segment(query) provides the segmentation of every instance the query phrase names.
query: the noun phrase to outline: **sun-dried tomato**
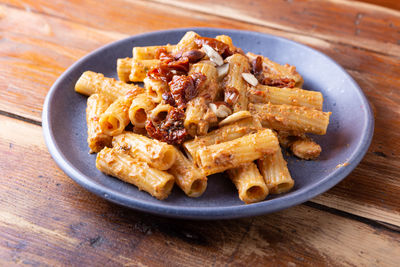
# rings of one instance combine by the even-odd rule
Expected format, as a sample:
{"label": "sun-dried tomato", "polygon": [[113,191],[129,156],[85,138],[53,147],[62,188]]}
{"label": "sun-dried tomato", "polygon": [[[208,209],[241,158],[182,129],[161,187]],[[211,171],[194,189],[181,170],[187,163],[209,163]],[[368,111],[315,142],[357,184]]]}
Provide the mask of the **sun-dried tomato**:
{"label": "sun-dried tomato", "polygon": [[199,46],[202,47],[203,44],[207,44],[208,45],[218,52],[223,58],[233,55],[234,52],[230,50],[229,46],[226,44],[214,38],[204,37],[198,37],[195,39],[195,43]]}
{"label": "sun-dried tomato", "polygon": [[184,73],[187,73],[189,70],[189,59],[186,57],[181,57],[179,60],[175,60],[171,61],[167,64],[169,69],[177,71]]}
{"label": "sun-dried tomato", "polygon": [[193,73],[189,76],[191,76],[194,82],[194,85],[196,90],[194,96],[190,98],[196,97],[195,96],[197,95],[199,87],[207,80],[207,76],[201,73]]}
{"label": "sun-dried tomato", "polygon": [[183,124],[185,116],[184,111],[181,109],[171,107],[166,118],[163,122],[156,123],[150,119],[147,120],[145,128],[149,136],[160,141],[165,142],[169,144],[179,145],[183,143],[187,136],[187,132]]}
{"label": "sun-dried tomato", "polygon": [[159,65],[151,69],[147,72],[147,76],[151,78],[151,79],[160,80],[167,82],[169,82],[176,73],[172,72],[172,70],[167,66],[169,65],[160,63]]}
{"label": "sun-dried tomato", "polygon": [[167,91],[162,94],[162,98],[166,104],[168,104],[172,106],[176,106],[176,104],[174,98],[173,99],[171,92],[169,91]]}
{"label": "sun-dried tomato", "polygon": [[172,80],[169,84],[171,94],[174,100],[177,107],[182,109],[186,108],[186,103],[198,95],[198,88],[202,82],[206,80],[206,76],[200,73],[195,73],[187,77],[183,75],[181,76],[174,76]]}
{"label": "sun-dried tomato", "polygon": [[295,86],[295,82],[293,79],[285,78],[273,79],[266,77],[268,78],[264,78],[261,83],[264,85],[283,88],[285,87],[289,88],[293,88]]}
{"label": "sun-dried tomato", "polygon": [[159,59],[161,59],[168,55],[168,53],[165,47],[159,47],[158,49],[157,47],[155,54],[156,54],[156,58]]}

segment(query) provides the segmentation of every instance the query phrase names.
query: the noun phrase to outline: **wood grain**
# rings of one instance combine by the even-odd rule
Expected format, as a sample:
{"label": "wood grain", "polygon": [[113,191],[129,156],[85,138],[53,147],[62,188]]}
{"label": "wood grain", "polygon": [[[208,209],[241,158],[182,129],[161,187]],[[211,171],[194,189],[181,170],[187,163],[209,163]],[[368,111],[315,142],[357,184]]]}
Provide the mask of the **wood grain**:
{"label": "wood grain", "polygon": [[399,10],[400,10],[400,3],[399,1],[387,0],[359,0],[360,2],[364,2],[376,5],[381,6],[392,9]]}
{"label": "wood grain", "polygon": [[[395,225],[400,225],[399,207],[400,201],[396,196],[400,186],[398,170],[399,166],[399,148],[395,141],[400,139],[399,125],[395,123],[399,117],[400,92],[396,88],[400,87],[399,59],[362,50],[346,45],[327,42],[316,38],[278,31],[263,27],[202,14],[196,14],[185,10],[175,10],[173,14],[188,23],[195,23],[199,18],[216,26],[225,27],[245,28],[279,35],[305,43],[326,53],[345,67],[361,86],[369,98],[376,112],[376,123],[375,138],[366,157],[359,167],[343,182],[322,197],[316,198],[318,203]],[[49,88],[63,70],[87,52],[111,41],[123,38],[128,35],[110,30],[101,30],[83,25],[79,22],[72,22],[50,15],[33,12],[33,6],[29,11],[3,6],[0,27],[4,32],[4,37],[0,43],[0,87],[6,89],[0,98],[0,110],[6,111],[39,121],[44,98]],[[166,26],[174,27],[176,22],[161,22],[157,20],[150,25],[150,29],[159,29]],[[148,12],[152,5],[148,7],[138,5],[136,10],[143,8],[141,13]],[[143,15],[140,20],[144,26],[149,23]],[[141,29],[126,27],[126,31],[140,31]],[[61,5],[77,5],[74,1]],[[155,10],[161,13],[159,5]],[[117,7],[111,5],[110,10]],[[36,29],[35,35],[30,34]],[[71,6],[61,6],[66,8]]]}
{"label": "wood grain", "polygon": [[191,221],[162,218],[134,211],[112,204],[89,193],[74,183],[58,169],[48,153],[44,144],[40,127],[22,121],[0,116],[0,157],[8,160],[0,162],[0,174],[3,178],[0,189],[0,264],[6,266],[15,264],[41,266],[79,265],[134,266],[219,266],[227,264],[238,266],[261,266],[267,263],[275,266],[316,265],[366,266],[370,265],[393,266],[400,261],[400,244],[398,240],[399,234],[384,227],[365,223],[303,205],[272,214],[246,219],[223,221]]}
{"label": "wood grain", "polygon": [[346,0],[314,1],[301,0],[295,1],[284,1],[274,0],[270,1],[254,0],[231,1],[229,6],[217,1],[209,0],[200,1],[192,0],[152,0],[152,1],[190,10],[202,12],[273,28],[288,32],[301,33],[307,36],[317,37],[334,43],[343,43],[389,55],[400,56],[399,42],[400,38],[400,12],[393,10],[359,2]]}

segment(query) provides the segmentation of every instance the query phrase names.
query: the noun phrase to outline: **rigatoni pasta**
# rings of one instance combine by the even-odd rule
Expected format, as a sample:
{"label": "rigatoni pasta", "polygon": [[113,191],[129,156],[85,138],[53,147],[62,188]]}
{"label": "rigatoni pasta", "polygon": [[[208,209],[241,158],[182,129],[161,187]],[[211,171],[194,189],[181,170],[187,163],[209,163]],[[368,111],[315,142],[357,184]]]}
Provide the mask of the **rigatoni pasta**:
{"label": "rigatoni pasta", "polygon": [[259,169],[270,192],[274,194],[278,194],[286,192],[290,190],[294,185],[294,181],[291,176],[287,167],[287,163],[284,159],[280,147],[274,154],[266,155],[258,160],[258,165]]}
{"label": "rigatoni pasta", "polygon": [[239,167],[227,170],[228,175],[238,190],[239,198],[247,204],[258,202],[264,200],[267,196],[269,192],[268,188],[256,165],[252,162],[240,165]]}
{"label": "rigatoni pasta", "polygon": [[249,104],[249,110],[253,115],[258,117],[264,127],[266,127],[278,130],[293,132],[294,134],[311,133],[321,135],[325,135],[329,122],[330,112],[325,112],[305,107],[301,107],[289,105],[275,105],[269,103],[265,104]]}
{"label": "rigatoni pasta", "polygon": [[105,148],[97,154],[96,163],[96,167],[101,171],[105,173],[116,177],[128,183],[133,184],[139,188],[139,190],[143,190],[160,200],[165,199],[171,192],[175,179],[171,174],[151,167],[146,163],[135,159],[120,149],[116,148]]}
{"label": "rigatoni pasta", "polygon": [[210,175],[230,169],[245,163],[251,162],[265,155],[268,155],[276,152],[279,147],[279,143],[275,134],[269,129],[262,129],[255,132],[236,139],[218,144],[208,146],[199,149],[198,153],[198,164],[203,170],[206,175]]}
{"label": "rigatoni pasta", "polygon": [[[75,91],[88,96],[86,114],[88,130],[89,153],[98,152],[95,165],[100,171],[134,185],[161,200],[167,198],[175,183],[188,197],[199,197],[206,191],[209,175],[225,172],[237,189],[239,199],[247,204],[263,201],[269,193],[278,194],[287,192],[295,187],[280,145],[301,159],[316,159],[323,149],[305,134],[326,134],[331,113],[323,111],[323,97],[321,93],[302,89],[303,79],[294,66],[279,64],[266,57],[249,52],[245,54],[226,34],[213,38],[201,36],[190,30],[175,44],[136,47],[132,47],[132,57],[117,59],[117,74],[120,81],[106,77],[102,74],[89,71],[84,72],[75,84]],[[136,86],[134,82],[143,82],[143,87]]]}
{"label": "rigatoni pasta", "polygon": [[147,137],[142,135],[129,132],[125,132],[115,137],[114,136],[112,143],[114,147],[118,147],[127,152],[132,156],[146,162],[151,166],[160,170],[167,170],[174,164],[176,157],[176,151],[173,146],[167,144],[154,139],[151,139]]}
{"label": "rigatoni pasta", "polygon": [[112,137],[111,135],[108,135],[102,131],[100,126],[99,119],[100,117],[107,109],[110,106],[111,102],[108,98],[101,94],[93,94],[87,99],[86,118],[88,131],[87,129],[88,136],[87,141],[90,149],[89,153],[96,153],[100,151],[103,147],[111,145]]}
{"label": "rigatoni pasta", "polygon": [[170,173],[175,177],[177,185],[190,197],[197,197],[201,196],[206,189],[207,185],[207,177],[203,174],[201,170],[197,168],[193,162],[189,159],[178,149],[176,149],[176,159],[174,163],[169,170],[169,174]]}
{"label": "rigatoni pasta", "polygon": [[132,84],[128,84],[120,81],[116,81],[115,79],[111,78],[106,78],[103,74],[97,73],[91,71],[87,71],[82,74],[78,80],[75,85],[75,91],[81,94],[89,96],[95,93],[102,94],[114,102],[118,97],[123,96],[129,93],[134,94],[138,94],[144,91],[144,89],[138,86]]}

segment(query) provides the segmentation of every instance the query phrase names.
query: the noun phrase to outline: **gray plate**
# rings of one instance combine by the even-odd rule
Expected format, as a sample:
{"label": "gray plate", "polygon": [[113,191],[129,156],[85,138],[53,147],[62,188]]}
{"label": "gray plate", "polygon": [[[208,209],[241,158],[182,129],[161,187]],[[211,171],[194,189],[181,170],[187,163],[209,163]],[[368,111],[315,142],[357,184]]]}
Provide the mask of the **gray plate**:
{"label": "gray plate", "polygon": [[[202,219],[227,219],[264,214],[287,208],[306,201],[328,190],[348,175],[357,165],[366,153],[372,138],[374,121],[368,102],[358,85],[340,66],[327,56],[313,49],[289,40],[270,35],[246,31],[205,28],[179,29],[155,32],[134,36],[105,46],[89,54],[71,66],[53,85],[46,98],[43,111],[43,128],[45,140],[51,155],[63,171],[84,188],[110,201],[138,210],[171,217]],[[283,64],[288,63],[295,66],[304,79],[304,88],[316,91],[321,91],[324,97],[324,110],[333,112],[326,136],[314,136],[315,140],[322,146],[322,154],[317,161],[302,161],[292,157],[288,157],[288,165],[296,185],[291,192],[276,196],[271,195],[263,202],[245,205],[238,199],[237,192],[231,182],[223,175],[210,176],[207,191],[199,198],[187,198],[176,185],[171,195],[164,201],[160,201],[143,192],[138,191],[136,187],[101,173],[95,168],[95,155],[88,155],[85,115],[86,97],[74,92],[74,84],[84,71],[89,70],[102,73],[107,77],[116,77],[116,58],[132,56],[132,47],[137,46],[160,45],[168,43],[176,44],[187,30],[194,30],[204,36],[214,37],[220,34],[226,34],[232,37],[234,44],[242,48],[245,52],[249,51],[266,56],[273,60]],[[346,167],[336,167],[347,162]]]}

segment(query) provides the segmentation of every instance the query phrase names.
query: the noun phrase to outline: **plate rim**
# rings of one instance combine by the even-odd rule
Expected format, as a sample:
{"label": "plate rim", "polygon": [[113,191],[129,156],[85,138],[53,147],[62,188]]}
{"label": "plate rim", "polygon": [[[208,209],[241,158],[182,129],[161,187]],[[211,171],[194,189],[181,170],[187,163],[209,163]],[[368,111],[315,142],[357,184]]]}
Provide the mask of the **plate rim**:
{"label": "plate rim", "polygon": [[[374,130],[374,117],[368,100],[362,90],[346,70],[330,57],[319,51],[308,46],[286,38],[270,34],[244,30],[229,29],[206,27],[191,27],[187,28],[178,28],[155,31],[134,35],[105,45],[89,53],[74,63],[61,74],[47,93],[43,107],[42,116],[42,126],[45,142],[50,154],[59,167],[74,181],[87,190],[97,195],[114,203],[140,211],[174,218],[212,220],[217,219],[229,219],[253,216],[274,212],[288,208],[305,202],[320,194],[324,193],[341,181],[355,169],[365,155],[371,143]],[[319,181],[309,186],[307,190],[303,189],[299,189],[293,194],[285,196],[284,203],[280,197],[252,204],[223,207],[178,207],[173,205],[161,206],[156,203],[143,200],[133,199],[120,194],[119,192],[103,185],[96,183],[76,168],[67,159],[59,148],[55,140],[51,127],[50,117],[51,105],[55,93],[63,82],[76,67],[94,55],[100,53],[111,46],[118,46],[118,44],[137,38],[144,38],[163,33],[172,33],[190,31],[210,31],[218,34],[222,33],[226,34],[235,33],[269,37],[308,50],[319,55],[340,69],[352,85],[356,90],[366,111],[364,116],[366,123],[358,144],[347,159],[348,165],[330,173]]]}

